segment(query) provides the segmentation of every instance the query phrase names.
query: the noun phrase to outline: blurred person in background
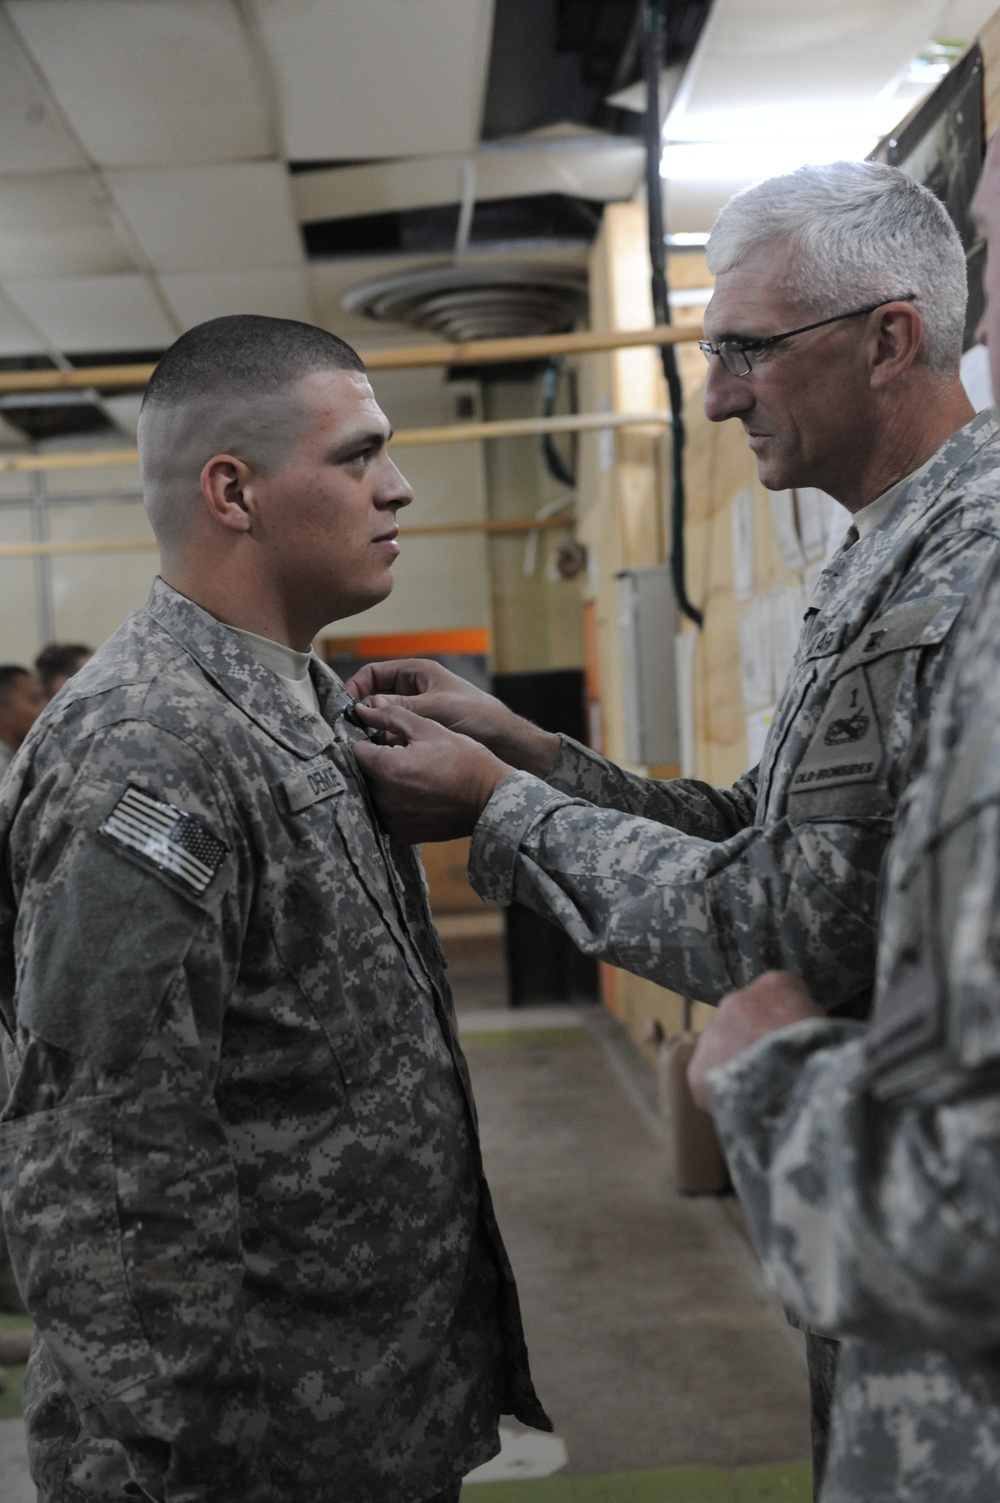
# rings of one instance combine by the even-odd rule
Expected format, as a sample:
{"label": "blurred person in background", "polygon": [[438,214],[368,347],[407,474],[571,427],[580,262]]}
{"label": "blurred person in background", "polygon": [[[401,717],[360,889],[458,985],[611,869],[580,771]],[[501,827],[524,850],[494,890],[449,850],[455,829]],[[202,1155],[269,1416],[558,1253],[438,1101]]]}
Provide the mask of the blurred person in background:
{"label": "blurred person in background", "polygon": [[31,671],[19,665],[0,665],[0,777],[5,772],[46,703],[46,696],[41,684]]}
{"label": "blurred person in background", "polygon": [[59,690],[93,655],[93,649],[84,644],[70,644],[50,643],[39,653],[34,663],[34,670],[42,686],[46,700],[50,700]]}

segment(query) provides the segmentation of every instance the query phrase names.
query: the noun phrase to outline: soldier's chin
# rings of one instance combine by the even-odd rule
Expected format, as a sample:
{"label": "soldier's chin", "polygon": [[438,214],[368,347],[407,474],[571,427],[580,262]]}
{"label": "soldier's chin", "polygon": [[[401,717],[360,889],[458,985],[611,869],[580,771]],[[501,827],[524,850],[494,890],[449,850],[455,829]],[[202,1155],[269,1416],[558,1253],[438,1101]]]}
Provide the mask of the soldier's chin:
{"label": "soldier's chin", "polygon": [[766,456],[759,454],[755,457],[758,476],[761,485],[768,490],[775,491],[782,490],[794,486],[796,482],[777,456]]}

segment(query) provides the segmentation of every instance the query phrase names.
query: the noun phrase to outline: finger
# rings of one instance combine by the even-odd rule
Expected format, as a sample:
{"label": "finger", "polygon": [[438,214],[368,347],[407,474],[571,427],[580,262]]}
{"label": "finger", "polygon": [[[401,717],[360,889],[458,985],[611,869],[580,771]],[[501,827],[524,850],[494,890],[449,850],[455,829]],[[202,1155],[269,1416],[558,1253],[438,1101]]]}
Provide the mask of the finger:
{"label": "finger", "polygon": [[362,724],[395,736],[404,744],[438,733],[444,733],[440,727],[396,703],[390,702],[376,706],[360,702],[355,705],[355,712]]}
{"label": "finger", "polygon": [[345,683],[345,689],[356,699],[366,698],[373,694],[412,694],[422,692],[426,682],[427,669],[435,665],[419,659],[404,659],[371,663],[363,666]]}
{"label": "finger", "polygon": [[702,1110],[709,1111],[711,1106],[707,1075],[714,1063],[712,1057],[712,1040],[707,1037],[708,1029],[700,1035],[687,1070],[688,1082],[695,1102]]}

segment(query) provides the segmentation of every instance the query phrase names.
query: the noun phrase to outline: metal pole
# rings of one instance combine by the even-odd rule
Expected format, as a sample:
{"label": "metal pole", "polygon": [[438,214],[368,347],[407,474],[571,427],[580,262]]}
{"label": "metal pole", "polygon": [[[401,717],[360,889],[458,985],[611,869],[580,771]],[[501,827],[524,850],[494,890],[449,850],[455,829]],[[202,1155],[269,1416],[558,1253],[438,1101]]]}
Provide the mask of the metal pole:
{"label": "metal pole", "polygon": [[[38,551],[35,556],[36,618],[40,648],[54,641],[54,616],[51,571],[51,555],[47,552]],[[36,545],[48,544],[48,514],[46,502],[47,489],[44,472],[39,470],[32,473],[32,537]]]}

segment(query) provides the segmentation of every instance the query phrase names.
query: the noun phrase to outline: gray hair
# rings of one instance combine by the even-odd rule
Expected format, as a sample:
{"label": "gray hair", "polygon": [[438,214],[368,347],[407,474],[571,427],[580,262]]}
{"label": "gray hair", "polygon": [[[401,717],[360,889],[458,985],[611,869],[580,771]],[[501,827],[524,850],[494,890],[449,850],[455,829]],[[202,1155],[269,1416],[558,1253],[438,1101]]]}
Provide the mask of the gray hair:
{"label": "gray hair", "polygon": [[899,169],[876,163],[843,161],[824,166],[804,166],[787,175],[772,178],[736,194],[719,213],[707,244],[707,264],[712,275],[731,271],[759,243],[782,239],[790,243],[792,254],[787,290],[794,302],[821,315],[912,293],[924,324],[926,364],[937,374],[953,373],[961,357],[967,298],[966,256],[957,231],[941,201]]}

